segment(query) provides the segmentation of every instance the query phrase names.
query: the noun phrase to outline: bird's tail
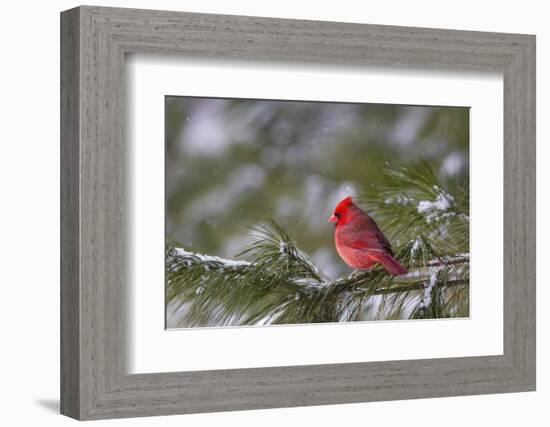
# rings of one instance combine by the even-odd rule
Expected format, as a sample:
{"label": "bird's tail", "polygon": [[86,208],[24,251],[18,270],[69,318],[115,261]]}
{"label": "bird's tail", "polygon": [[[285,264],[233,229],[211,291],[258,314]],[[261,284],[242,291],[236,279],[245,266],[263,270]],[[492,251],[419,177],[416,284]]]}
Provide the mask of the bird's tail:
{"label": "bird's tail", "polygon": [[385,268],[390,274],[395,276],[402,275],[408,273],[408,270],[402,265],[394,258],[390,255],[382,255],[376,258]]}

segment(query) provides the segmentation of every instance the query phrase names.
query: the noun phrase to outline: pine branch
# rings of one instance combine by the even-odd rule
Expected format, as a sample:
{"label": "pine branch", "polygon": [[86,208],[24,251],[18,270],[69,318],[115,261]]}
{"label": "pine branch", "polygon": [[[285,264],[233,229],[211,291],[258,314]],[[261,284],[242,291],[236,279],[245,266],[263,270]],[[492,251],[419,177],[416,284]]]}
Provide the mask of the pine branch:
{"label": "pine branch", "polygon": [[[225,259],[215,256],[210,256],[186,251],[182,248],[170,247],[168,251],[168,271],[177,272],[182,268],[190,268],[194,266],[199,266],[207,272],[217,272],[225,271],[225,274],[246,275],[247,269],[251,271],[256,268],[251,262]],[[306,262],[311,271],[315,271],[315,282],[299,278],[294,282],[297,287],[324,286],[335,286],[350,287],[363,285],[372,277],[370,272],[364,272],[360,274],[353,274],[344,278],[331,281],[311,263],[310,259],[305,259],[303,254],[299,257]],[[403,282],[395,282],[392,286],[375,288],[372,295],[404,292],[423,289],[427,281],[431,276],[429,271],[422,273],[419,269],[401,277]],[[461,254],[454,257],[443,257],[439,259],[434,259],[427,262],[427,267],[442,267],[469,262],[469,254]],[[462,279],[456,279],[445,281],[444,286],[454,286],[467,285],[470,281]],[[242,253],[249,253],[248,250]],[[322,274],[325,278],[321,279]]]}
{"label": "pine branch", "polygon": [[379,268],[330,281],[311,261],[306,254],[300,251],[280,227],[273,223],[261,225],[254,230],[256,241],[240,255],[252,256],[252,261],[232,260],[189,252],[179,248],[170,247],[167,251],[168,281],[168,303],[180,308],[186,301],[192,300],[193,304],[181,324],[187,325],[210,324],[255,324],[262,321],[266,323],[283,323],[351,320],[345,314],[347,310],[346,305],[356,306],[355,315],[361,304],[374,295],[408,294],[426,289],[435,271],[446,269],[454,276],[441,283],[441,287],[468,285],[468,280],[460,277],[461,267],[469,263],[469,254],[432,258],[408,274],[395,278],[388,276],[384,270]]}
{"label": "pine branch", "polygon": [[454,264],[468,263],[470,258],[469,254],[465,253],[463,254],[458,254],[454,256],[445,256],[438,259],[431,260],[427,262],[427,265],[431,267],[440,266],[446,266]]}
{"label": "pine branch", "polygon": [[[398,285],[385,288],[378,288],[371,294],[375,295],[379,295],[397,293],[408,292],[416,290],[422,290],[426,288],[426,282],[420,281],[416,282]],[[457,279],[453,280],[449,280],[443,283],[441,286],[451,287],[454,286],[465,286],[469,285],[469,281],[462,279]]]}

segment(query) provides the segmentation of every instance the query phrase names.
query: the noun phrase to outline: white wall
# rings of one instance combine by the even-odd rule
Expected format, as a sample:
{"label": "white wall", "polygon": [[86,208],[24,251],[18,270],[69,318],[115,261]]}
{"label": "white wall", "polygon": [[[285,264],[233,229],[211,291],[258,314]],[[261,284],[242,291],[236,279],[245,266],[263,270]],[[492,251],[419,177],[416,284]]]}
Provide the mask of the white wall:
{"label": "white wall", "polygon": [[[58,399],[59,257],[59,11],[76,6],[77,2],[60,0],[47,2],[4,2],[2,9],[2,35],[0,149],[0,266],[2,270],[0,311],[2,330],[0,357],[4,369],[0,381],[1,403],[0,419],[3,425],[67,425],[72,421],[57,414]],[[548,84],[550,72],[550,29],[543,1],[487,2],[464,0],[449,2],[416,0],[364,2],[348,0],[330,1],[257,1],[252,0],[126,1],[95,1],[99,5],[295,18],[537,34],[538,76],[538,190],[539,194],[538,219],[549,215],[548,188],[544,183],[549,181],[548,152],[549,124],[542,121],[550,115]],[[550,337],[547,326],[550,318],[548,309],[549,293],[544,283],[549,277],[542,267],[548,254],[548,242],[541,241],[548,233],[548,225],[539,220],[538,317],[538,393],[528,393],[285,409],[111,421],[109,425],[167,425],[208,426],[305,425],[328,426],[351,424],[424,426],[426,422],[441,422],[450,427],[486,423],[502,426],[530,425],[537,426],[550,425],[550,373],[547,362]],[[25,107],[31,98],[34,111]]]}

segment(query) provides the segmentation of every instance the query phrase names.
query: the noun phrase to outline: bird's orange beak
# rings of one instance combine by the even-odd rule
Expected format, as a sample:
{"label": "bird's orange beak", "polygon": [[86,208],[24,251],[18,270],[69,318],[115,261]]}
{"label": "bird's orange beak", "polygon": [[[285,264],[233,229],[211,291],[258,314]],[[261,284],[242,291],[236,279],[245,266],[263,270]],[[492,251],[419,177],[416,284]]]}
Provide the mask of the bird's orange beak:
{"label": "bird's orange beak", "polygon": [[332,215],[328,220],[328,222],[337,223],[338,219],[336,215]]}

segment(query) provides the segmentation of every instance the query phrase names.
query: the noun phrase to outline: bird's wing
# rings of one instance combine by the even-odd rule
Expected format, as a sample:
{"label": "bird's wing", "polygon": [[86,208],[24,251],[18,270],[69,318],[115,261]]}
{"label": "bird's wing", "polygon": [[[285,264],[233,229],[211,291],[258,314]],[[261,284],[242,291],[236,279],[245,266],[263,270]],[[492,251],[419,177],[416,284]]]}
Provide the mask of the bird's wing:
{"label": "bird's wing", "polygon": [[347,246],[355,249],[386,252],[393,255],[391,245],[373,219],[366,215],[362,215],[354,218],[341,229],[343,230],[339,230],[338,237],[341,242]]}

